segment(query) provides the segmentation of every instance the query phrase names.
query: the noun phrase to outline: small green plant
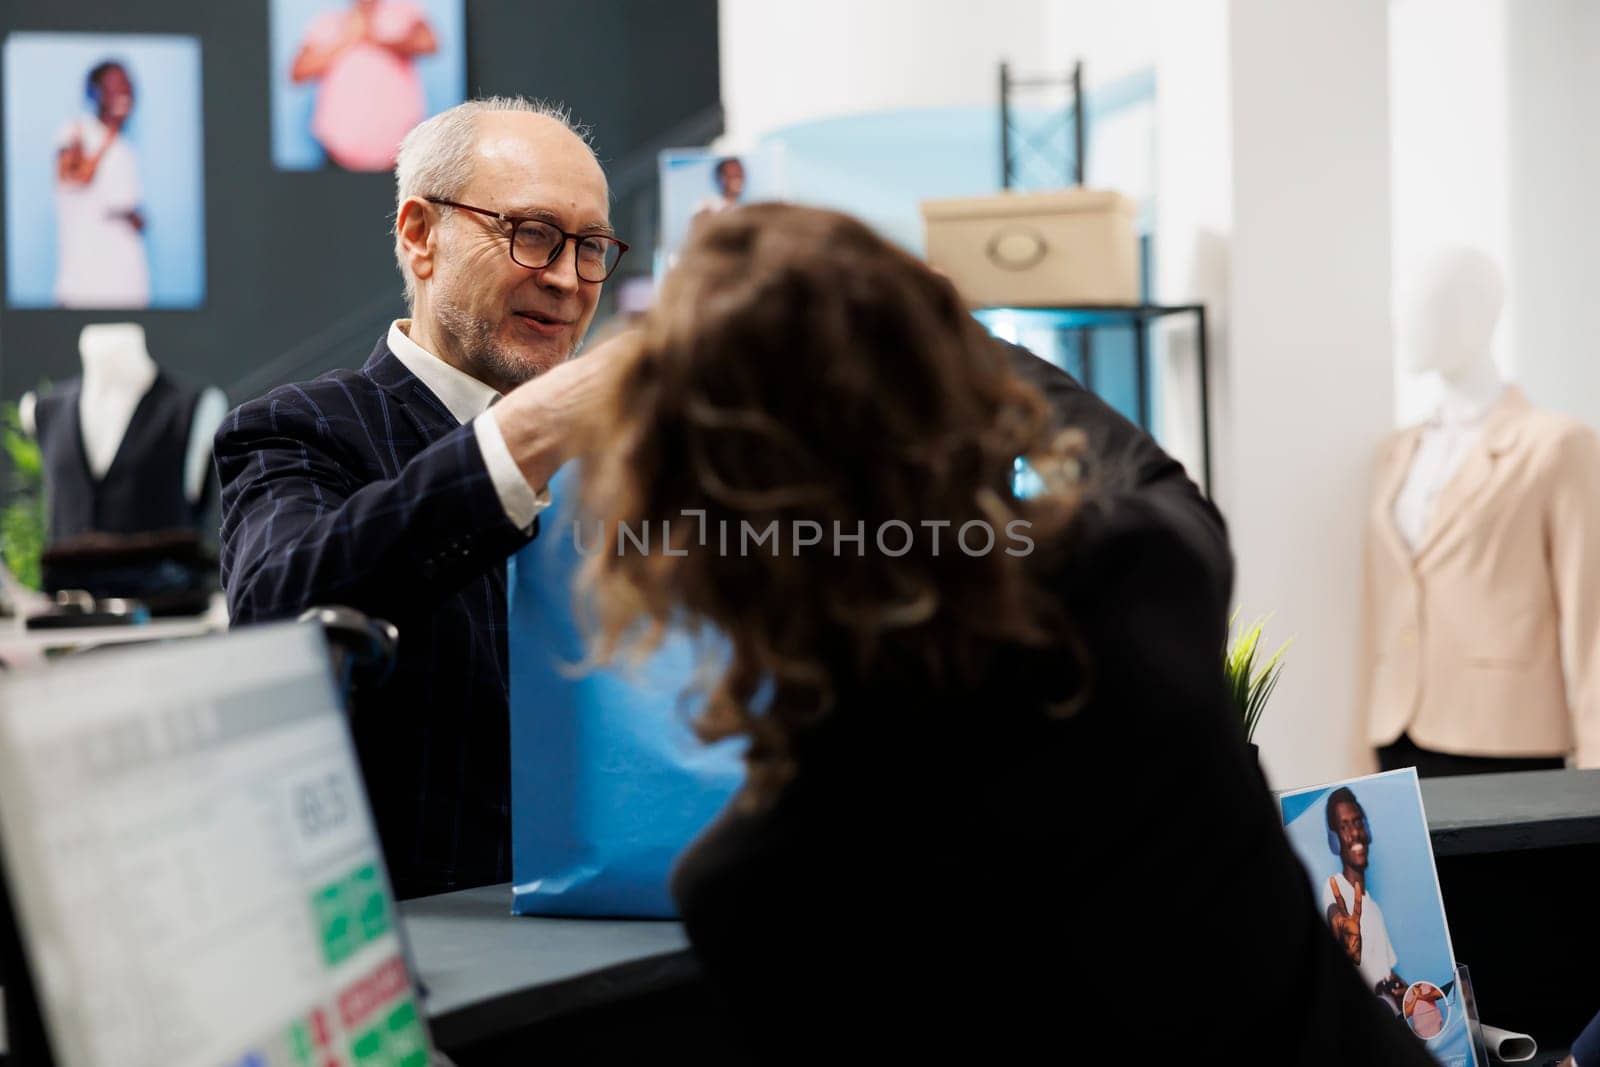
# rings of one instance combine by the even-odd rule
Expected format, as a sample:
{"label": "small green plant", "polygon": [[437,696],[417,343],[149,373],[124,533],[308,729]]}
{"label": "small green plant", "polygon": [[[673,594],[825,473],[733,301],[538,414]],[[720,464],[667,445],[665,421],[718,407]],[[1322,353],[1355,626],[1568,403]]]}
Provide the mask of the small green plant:
{"label": "small green plant", "polygon": [[[1224,652],[1224,669],[1229,694],[1242,725],[1247,742],[1252,739],[1267,702],[1276,686],[1283,667],[1282,658],[1292,642],[1286,642],[1258,666],[1257,659],[1260,654],[1265,619],[1257,619],[1251,626],[1231,639],[1229,646]],[[1230,635],[1234,632],[1236,617],[1230,621]]]}
{"label": "small green plant", "polygon": [[40,560],[46,536],[46,522],[41,455],[38,444],[22,431],[17,405],[12,403],[0,407],[0,440],[5,456],[3,505],[0,509],[0,555],[6,566],[19,581],[30,588],[38,589],[41,581]]}

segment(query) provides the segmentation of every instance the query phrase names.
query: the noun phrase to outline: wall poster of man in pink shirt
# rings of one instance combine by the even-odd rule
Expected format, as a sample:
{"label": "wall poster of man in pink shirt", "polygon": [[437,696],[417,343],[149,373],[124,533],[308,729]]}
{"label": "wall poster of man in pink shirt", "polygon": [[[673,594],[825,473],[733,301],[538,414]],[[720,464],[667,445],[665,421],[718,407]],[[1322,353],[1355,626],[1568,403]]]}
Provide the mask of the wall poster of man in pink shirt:
{"label": "wall poster of man in pink shirt", "polygon": [[464,98],[464,66],[462,54],[462,0],[273,0],[274,106],[274,159],[282,169],[314,169],[324,158],[351,171],[387,171],[393,167],[400,139],[420,120]]}

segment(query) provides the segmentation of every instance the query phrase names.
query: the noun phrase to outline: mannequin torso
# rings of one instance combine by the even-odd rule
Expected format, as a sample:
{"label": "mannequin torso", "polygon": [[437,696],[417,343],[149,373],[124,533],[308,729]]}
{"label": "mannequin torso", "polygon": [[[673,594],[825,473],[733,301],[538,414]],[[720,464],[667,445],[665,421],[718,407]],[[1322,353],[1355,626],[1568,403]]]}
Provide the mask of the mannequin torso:
{"label": "mannequin torso", "polygon": [[156,379],[158,368],[146,349],[143,329],[133,324],[86,326],[80,338],[82,369],[79,414],[85,456],[91,473],[101,479],[109,469],[124,438],[137,406]]}
{"label": "mannequin torso", "polygon": [[1458,249],[1436,257],[1402,307],[1408,369],[1437,374],[1443,391],[1432,419],[1394,435],[1379,452],[1364,567],[1361,706],[1383,770],[1416,765],[1425,776],[1558,767],[1571,752],[1580,766],[1600,766],[1600,617],[1587,606],[1600,601],[1600,438],[1575,419],[1534,408],[1520,390],[1502,380],[1491,357],[1491,341],[1503,302],[1499,269],[1482,253]]}
{"label": "mannequin torso", "polygon": [[1403,487],[1394,502],[1394,520],[1405,543],[1415,553],[1423,543],[1439,495],[1480,440],[1488,416],[1505,393],[1506,386],[1485,354],[1484,361],[1472,364],[1472,372],[1457,379],[1443,378],[1444,391],[1437,411],[1423,429]]}
{"label": "mannequin torso", "polygon": [[[135,323],[95,324],[83,327],[79,343],[82,371],[78,410],[84,456],[91,474],[96,480],[104,477],[115,460],[138,406],[157,378],[160,369],[147,350],[144,329]],[[200,500],[209,471],[211,439],[227,413],[227,400],[220,390],[208,387],[201,396],[193,417],[184,472],[184,490],[190,501]],[[36,435],[37,394],[30,392],[20,400],[19,411],[24,432]]]}

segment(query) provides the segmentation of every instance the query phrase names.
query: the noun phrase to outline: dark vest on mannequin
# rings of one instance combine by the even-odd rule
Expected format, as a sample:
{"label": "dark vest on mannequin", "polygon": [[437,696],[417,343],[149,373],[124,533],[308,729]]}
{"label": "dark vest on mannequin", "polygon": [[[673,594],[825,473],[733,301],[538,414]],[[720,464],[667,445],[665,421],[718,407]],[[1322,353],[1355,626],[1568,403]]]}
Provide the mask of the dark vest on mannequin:
{"label": "dark vest on mannequin", "polygon": [[159,374],[136,407],[110,468],[98,480],[89,468],[80,421],[80,382],[75,379],[39,397],[36,419],[49,503],[48,541],[53,545],[88,533],[134,534],[177,530],[200,531],[207,501],[191,501],[185,490],[185,462],[199,390],[172,382],[165,374]]}

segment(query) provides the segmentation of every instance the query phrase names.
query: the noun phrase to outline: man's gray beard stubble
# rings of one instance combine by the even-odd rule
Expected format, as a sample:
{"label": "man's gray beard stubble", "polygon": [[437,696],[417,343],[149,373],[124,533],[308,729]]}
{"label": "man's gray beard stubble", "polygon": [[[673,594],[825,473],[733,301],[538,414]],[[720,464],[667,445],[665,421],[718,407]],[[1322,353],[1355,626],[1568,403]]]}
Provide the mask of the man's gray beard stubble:
{"label": "man's gray beard stubble", "polygon": [[[438,320],[458,347],[460,356],[478,379],[494,386],[503,393],[529,380],[551,367],[534,365],[495,339],[490,324],[464,311],[452,302],[444,301],[437,311]],[[576,349],[575,344],[559,359],[549,365],[554,366],[571,359]]]}

